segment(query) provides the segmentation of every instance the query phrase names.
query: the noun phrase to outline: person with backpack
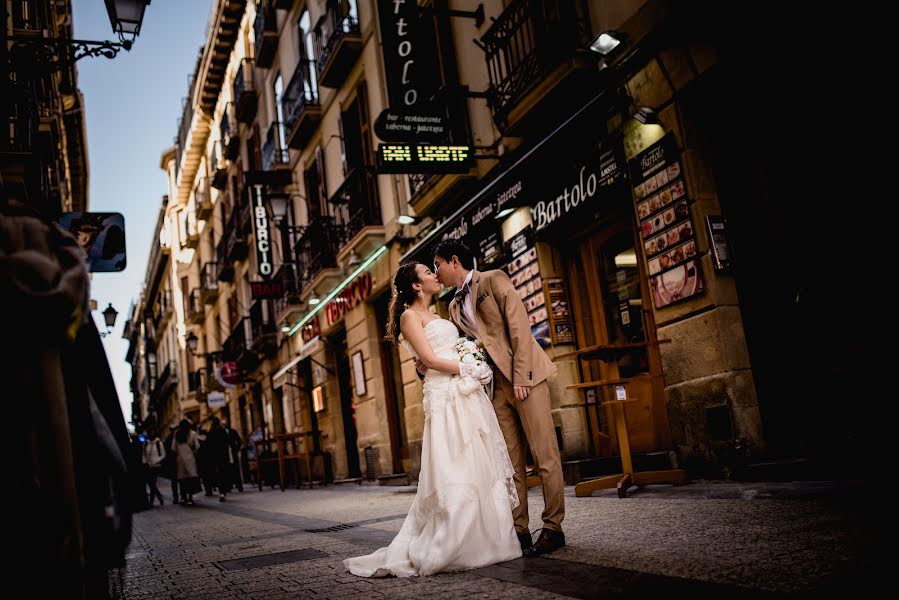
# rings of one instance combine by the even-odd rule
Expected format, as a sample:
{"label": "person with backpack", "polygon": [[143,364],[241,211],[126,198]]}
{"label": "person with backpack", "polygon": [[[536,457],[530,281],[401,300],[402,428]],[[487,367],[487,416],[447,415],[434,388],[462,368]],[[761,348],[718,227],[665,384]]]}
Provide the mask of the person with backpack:
{"label": "person with backpack", "polygon": [[166,457],[166,451],[163,443],[158,437],[154,428],[149,428],[147,432],[146,439],[143,450],[143,462],[145,469],[146,483],[149,489],[149,506],[153,505],[154,498],[158,498],[160,506],[164,505],[163,497],[156,484],[157,479],[161,473],[163,468],[163,463]]}

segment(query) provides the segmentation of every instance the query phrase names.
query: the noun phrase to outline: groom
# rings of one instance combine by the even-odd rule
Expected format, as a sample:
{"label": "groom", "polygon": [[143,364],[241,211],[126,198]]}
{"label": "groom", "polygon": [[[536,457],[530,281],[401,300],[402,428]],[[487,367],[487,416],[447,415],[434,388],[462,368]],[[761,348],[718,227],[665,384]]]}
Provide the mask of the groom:
{"label": "groom", "polygon": [[[566,544],[561,525],[564,515],[564,486],[560,457],[551,412],[550,396],[546,379],[556,368],[531,334],[527,312],[520,297],[505,272],[498,270],[480,272],[473,269],[473,256],[467,246],[460,241],[448,239],[438,243],[434,251],[434,269],[440,282],[445,286],[456,286],[456,294],[449,307],[451,320],[470,337],[481,341],[495,369],[494,394],[492,401],[515,471],[514,478],[520,503],[513,512],[514,524],[524,553],[532,555],[540,555],[555,551]],[[542,481],[545,507],[542,515],[544,527],[537,541],[533,544],[529,530],[526,473],[526,453],[525,438],[538,467]]]}

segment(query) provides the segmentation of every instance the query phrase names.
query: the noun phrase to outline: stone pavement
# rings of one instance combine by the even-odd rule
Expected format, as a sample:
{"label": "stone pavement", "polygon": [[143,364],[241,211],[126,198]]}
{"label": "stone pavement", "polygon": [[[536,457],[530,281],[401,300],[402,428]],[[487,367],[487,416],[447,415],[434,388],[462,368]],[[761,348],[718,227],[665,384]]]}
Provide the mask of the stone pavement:
{"label": "stone pavement", "polygon": [[[198,494],[194,508],[168,504],[135,515],[135,529],[126,567],[110,584],[116,597],[138,600],[164,598],[216,599],[477,597],[482,598],[597,598],[842,596],[873,588],[886,568],[886,500],[877,488],[858,482],[727,483],[701,482],[677,487],[647,486],[620,500],[614,491],[603,491],[589,498],[575,498],[573,488],[567,488],[565,530],[568,546],[547,558],[518,560],[471,571],[408,579],[362,579],[345,572],[341,560],[385,546],[398,530],[414,496],[414,487],[327,486],[310,490],[254,490],[229,495],[227,503]],[[539,528],[543,499],[538,487],[528,497],[532,532]]]}

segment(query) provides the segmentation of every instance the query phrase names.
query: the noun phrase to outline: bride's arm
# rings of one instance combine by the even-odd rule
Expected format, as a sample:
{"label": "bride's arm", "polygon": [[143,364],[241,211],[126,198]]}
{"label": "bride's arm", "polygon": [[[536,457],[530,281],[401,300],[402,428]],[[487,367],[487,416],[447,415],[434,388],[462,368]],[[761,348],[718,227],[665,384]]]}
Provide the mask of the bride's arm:
{"label": "bride's arm", "polygon": [[459,375],[459,361],[439,358],[435,354],[430,344],[427,340],[419,317],[412,310],[407,310],[400,316],[400,328],[403,336],[411,345],[417,355],[427,368],[441,372],[455,375]]}

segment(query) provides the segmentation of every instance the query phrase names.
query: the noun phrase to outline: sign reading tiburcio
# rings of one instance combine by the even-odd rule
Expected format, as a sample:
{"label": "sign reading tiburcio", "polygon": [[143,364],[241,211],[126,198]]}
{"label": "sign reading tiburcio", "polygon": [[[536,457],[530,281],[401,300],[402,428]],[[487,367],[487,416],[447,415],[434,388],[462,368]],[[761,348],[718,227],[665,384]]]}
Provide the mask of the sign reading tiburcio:
{"label": "sign reading tiburcio", "polygon": [[270,278],[273,272],[273,261],[268,214],[265,205],[262,185],[256,184],[253,188],[253,225],[256,257],[259,276],[266,279]]}

